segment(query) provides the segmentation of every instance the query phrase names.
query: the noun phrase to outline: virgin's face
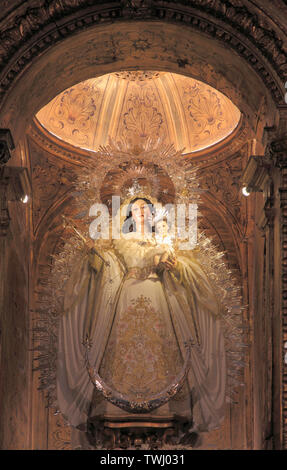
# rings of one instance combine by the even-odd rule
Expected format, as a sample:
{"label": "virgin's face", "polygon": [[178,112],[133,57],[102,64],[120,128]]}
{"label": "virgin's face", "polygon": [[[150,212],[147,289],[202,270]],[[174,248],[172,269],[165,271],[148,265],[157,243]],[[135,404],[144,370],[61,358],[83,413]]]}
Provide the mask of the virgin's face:
{"label": "virgin's face", "polygon": [[143,200],[140,199],[133,203],[131,210],[132,214],[132,216],[137,225],[142,225],[146,223],[150,220],[152,215],[148,204]]}

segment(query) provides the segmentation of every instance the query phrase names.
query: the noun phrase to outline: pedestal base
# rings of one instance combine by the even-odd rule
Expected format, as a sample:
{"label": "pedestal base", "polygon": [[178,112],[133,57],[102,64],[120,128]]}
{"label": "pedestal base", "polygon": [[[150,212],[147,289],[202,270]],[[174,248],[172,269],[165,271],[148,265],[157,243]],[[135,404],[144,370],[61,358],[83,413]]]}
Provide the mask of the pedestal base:
{"label": "pedestal base", "polygon": [[180,445],[186,448],[191,448],[195,446],[198,440],[198,434],[188,431],[191,427],[191,423],[181,418],[152,417],[134,415],[118,419],[105,417],[101,419],[97,418],[93,418],[88,421],[88,428],[87,437],[90,444],[96,449],[151,449],[162,449]]}

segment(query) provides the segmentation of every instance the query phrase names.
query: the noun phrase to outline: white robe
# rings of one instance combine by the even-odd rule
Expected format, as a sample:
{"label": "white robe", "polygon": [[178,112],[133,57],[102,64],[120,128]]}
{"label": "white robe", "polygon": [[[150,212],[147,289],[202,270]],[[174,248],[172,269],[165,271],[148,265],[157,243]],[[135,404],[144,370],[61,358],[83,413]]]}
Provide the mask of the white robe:
{"label": "white robe", "polygon": [[193,429],[207,431],[219,427],[224,417],[226,378],[226,366],[224,340],[218,317],[220,306],[208,280],[192,253],[183,255],[179,252],[177,257],[178,263],[174,272],[165,271],[161,276],[157,275],[153,267],[155,254],[163,254],[164,247],[134,238],[134,234],[127,234],[124,239],[114,240],[114,248],[101,253],[110,265],[106,266],[97,256],[83,258],[76,267],[66,289],[65,302],[65,312],[60,322],[58,353],[57,386],[57,398],[61,412],[73,426],[84,426],[89,416],[126,416],[128,412],[94,396],[94,387],[89,378],[85,365],[85,349],[83,342],[88,334],[92,343],[88,359],[108,385],[132,399],[148,399],[151,394],[156,394],[169,385],[182,367],[186,353],[185,342],[192,339],[190,370],[183,391],[151,414],[157,416],[181,416],[193,423]]}

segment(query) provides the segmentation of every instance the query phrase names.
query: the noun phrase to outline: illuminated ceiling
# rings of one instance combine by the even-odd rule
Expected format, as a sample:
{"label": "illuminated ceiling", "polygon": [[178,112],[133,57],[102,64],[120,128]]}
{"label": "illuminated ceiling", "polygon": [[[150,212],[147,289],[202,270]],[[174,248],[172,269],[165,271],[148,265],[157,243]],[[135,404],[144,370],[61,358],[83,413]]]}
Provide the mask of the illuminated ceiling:
{"label": "illuminated ceiling", "polygon": [[177,149],[185,149],[184,153],[195,152],[211,146],[223,140],[234,131],[240,119],[240,111],[226,96],[204,83],[191,78],[176,74],[163,72],[121,72],[102,76],[84,81],[64,91],[39,111],[36,117],[43,127],[58,138],[74,146],[96,151],[100,146],[108,143],[109,137],[117,141],[124,139],[133,145],[141,145],[149,138],[156,140],[160,137],[164,143],[173,143]]}

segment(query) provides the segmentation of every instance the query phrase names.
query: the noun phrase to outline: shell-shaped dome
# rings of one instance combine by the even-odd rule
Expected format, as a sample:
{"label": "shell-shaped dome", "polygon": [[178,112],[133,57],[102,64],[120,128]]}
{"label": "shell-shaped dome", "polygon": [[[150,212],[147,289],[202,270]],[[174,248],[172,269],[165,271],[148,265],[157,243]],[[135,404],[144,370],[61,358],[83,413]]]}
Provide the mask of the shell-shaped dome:
{"label": "shell-shaped dome", "polygon": [[215,89],[200,81],[177,74],[164,72],[138,72],[120,72],[89,79],[65,90],[39,111],[36,117],[43,127],[64,141],[81,148],[97,151],[100,145],[107,145],[110,136],[113,140],[126,140],[134,145],[141,145],[147,138],[156,139],[160,138],[165,143],[173,143],[177,149],[184,149],[184,153],[195,152],[209,147],[223,140],[234,131],[240,119],[240,111],[227,97]]}

